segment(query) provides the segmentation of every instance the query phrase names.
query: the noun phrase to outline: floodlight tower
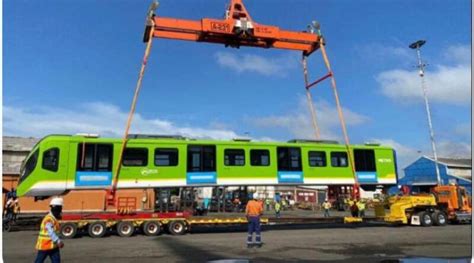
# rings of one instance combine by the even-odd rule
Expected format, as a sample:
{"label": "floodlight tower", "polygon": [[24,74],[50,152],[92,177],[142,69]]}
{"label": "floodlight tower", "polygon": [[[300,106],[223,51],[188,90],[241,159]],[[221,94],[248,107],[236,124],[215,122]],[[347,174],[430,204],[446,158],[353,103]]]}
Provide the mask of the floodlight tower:
{"label": "floodlight tower", "polygon": [[437,184],[441,186],[442,182],[440,176],[440,171],[439,171],[437,154],[435,142],[434,138],[434,134],[432,125],[430,108],[427,96],[427,92],[426,85],[424,79],[424,69],[426,65],[422,62],[421,53],[420,48],[427,42],[424,40],[419,40],[409,45],[409,48],[416,49],[418,61],[419,75],[421,79],[421,83],[427,115],[431,141],[433,154],[435,162],[435,167],[437,179]]}

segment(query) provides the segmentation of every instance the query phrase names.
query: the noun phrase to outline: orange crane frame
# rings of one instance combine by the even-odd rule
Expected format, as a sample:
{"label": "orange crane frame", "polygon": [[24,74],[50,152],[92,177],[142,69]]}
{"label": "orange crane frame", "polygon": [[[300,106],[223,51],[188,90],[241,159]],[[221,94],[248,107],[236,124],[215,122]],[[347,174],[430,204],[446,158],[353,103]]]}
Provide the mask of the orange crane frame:
{"label": "orange crane frame", "polygon": [[[128,118],[117,168],[112,181],[112,186],[107,192],[107,205],[115,205],[115,194],[124,151],[128,140],[128,133],[133,116],[145,69],[150,51],[153,38],[160,38],[222,44],[228,47],[238,48],[242,46],[266,48],[271,48],[302,51],[302,60],[306,92],[311,113],[313,126],[315,130],[316,139],[319,139],[320,133],[316,121],[316,115],[311,98],[310,89],[327,78],[331,78],[332,87],[344,136],[349,161],[354,177],[353,197],[358,198],[360,194],[358,180],[355,172],[353,158],[349,148],[349,140],[336,86],[334,75],[331,69],[324,45],[324,41],[319,28],[319,24],[313,24],[309,31],[299,32],[284,30],[278,27],[260,24],[253,21],[241,0],[231,0],[227,8],[224,20],[205,18],[198,21],[161,17],[156,15],[155,11],[158,6],[158,1],[153,2],[148,11],[145,30],[143,40],[147,45],[134,96]],[[316,81],[309,83],[307,65],[307,57],[320,48],[328,73]]]}

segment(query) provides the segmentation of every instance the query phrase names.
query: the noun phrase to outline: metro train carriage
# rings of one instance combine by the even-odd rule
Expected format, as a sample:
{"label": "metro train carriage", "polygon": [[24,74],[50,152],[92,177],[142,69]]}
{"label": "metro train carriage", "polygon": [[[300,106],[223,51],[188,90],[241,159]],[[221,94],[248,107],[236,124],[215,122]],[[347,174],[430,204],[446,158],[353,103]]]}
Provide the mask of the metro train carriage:
{"label": "metro train carriage", "polygon": [[[249,140],[237,139],[231,141],[197,140],[176,136],[131,135],[125,148],[117,189],[136,188],[184,187],[194,186],[269,185],[352,185],[354,180],[345,146],[333,141],[292,140],[288,142],[253,142]],[[88,135],[48,135],[37,143],[22,164],[17,195],[22,196],[46,197],[63,194],[69,190],[92,189],[105,189],[110,187],[120,154],[122,140],[115,138],[104,138]],[[397,184],[395,151],[391,148],[373,144],[349,146],[354,158],[356,175],[359,183],[363,189],[379,186],[385,187]]]}

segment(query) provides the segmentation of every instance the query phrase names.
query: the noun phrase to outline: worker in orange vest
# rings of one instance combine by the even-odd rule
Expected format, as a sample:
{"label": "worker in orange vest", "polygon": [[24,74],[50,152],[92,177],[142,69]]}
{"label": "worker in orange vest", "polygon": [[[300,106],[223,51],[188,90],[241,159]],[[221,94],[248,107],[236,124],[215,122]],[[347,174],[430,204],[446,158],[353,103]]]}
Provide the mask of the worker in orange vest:
{"label": "worker in orange vest", "polygon": [[58,263],[61,261],[60,257],[60,253],[59,249],[64,247],[64,243],[59,239],[58,235],[60,228],[58,220],[62,219],[61,218],[63,203],[63,199],[59,197],[53,197],[50,203],[50,212],[43,219],[40,226],[40,230],[36,246],[38,253],[36,258],[35,263],[41,263],[45,261],[47,257],[50,257],[52,263]]}
{"label": "worker in orange vest", "polygon": [[[261,237],[260,218],[262,214],[263,210],[263,203],[258,201],[258,193],[253,193],[253,199],[248,202],[246,208],[246,215],[248,223],[248,228],[247,247],[250,248],[254,246],[258,247],[262,247]],[[253,234],[255,231],[255,244],[253,241]]]}

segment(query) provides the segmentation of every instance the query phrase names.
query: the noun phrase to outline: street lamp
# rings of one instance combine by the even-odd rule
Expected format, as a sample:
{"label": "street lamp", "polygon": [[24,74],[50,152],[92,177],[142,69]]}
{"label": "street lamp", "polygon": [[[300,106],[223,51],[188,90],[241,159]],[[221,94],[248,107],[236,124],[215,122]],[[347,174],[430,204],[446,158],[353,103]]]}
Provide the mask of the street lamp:
{"label": "street lamp", "polygon": [[435,167],[438,185],[441,185],[440,170],[439,172],[437,153],[435,144],[433,128],[432,125],[430,108],[427,96],[427,91],[424,79],[424,69],[426,65],[422,62],[420,48],[427,42],[424,40],[419,40],[409,45],[409,48],[416,49],[418,60],[419,75],[421,79],[421,83],[427,115],[428,121],[429,126],[430,136],[435,163]]}

